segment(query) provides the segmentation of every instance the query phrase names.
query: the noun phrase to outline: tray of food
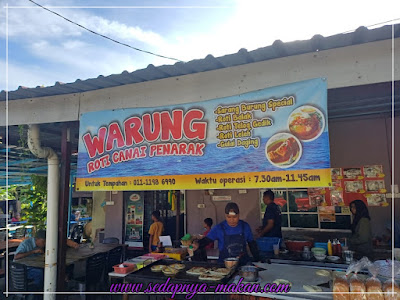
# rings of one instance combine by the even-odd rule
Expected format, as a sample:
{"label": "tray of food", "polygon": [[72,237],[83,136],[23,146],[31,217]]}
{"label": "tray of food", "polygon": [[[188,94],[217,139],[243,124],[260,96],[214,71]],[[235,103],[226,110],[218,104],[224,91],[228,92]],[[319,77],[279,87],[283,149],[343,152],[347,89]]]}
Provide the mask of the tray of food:
{"label": "tray of food", "polygon": [[127,262],[119,264],[118,265],[114,265],[113,268],[115,273],[124,274],[130,273],[136,269],[136,265],[131,263],[125,263]]}
{"label": "tray of food", "polygon": [[227,283],[233,276],[236,270],[225,268],[224,264],[220,264],[201,262],[196,262],[176,261],[164,259],[156,262],[134,273],[129,275],[131,279],[145,281],[161,281],[165,282],[169,277],[171,281],[180,282],[195,282],[197,283],[211,281],[222,283]]}

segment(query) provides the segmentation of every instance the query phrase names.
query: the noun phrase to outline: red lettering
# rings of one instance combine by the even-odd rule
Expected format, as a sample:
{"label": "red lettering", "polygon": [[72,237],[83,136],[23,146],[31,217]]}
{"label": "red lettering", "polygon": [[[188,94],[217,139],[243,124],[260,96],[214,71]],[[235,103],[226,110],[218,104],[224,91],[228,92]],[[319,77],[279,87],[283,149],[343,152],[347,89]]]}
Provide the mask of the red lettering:
{"label": "red lettering", "polygon": [[141,146],[140,149],[141,153],[140,156],[141,158],[146,157],[146,152],[145,152],[147,148],[147,146]]}
{"label": "red lettering", "polygon": [[[149,142],[153,142],[155,141],[159,138],[161,130],[161,122],[160,113],[156,112],[152,114],[151,118],[149,114],[146,114],[142,116],[143,124],[143,131],[145,139]],[[151,119],[152,117],[152,121],[151,123]]]}
{"label": "red lettering", "polygon": [[118,151],[114,152],[112,155],[112,159],[114,163],[119,163],[119,158]]}
{"label": "red lettering", "polygon": [[201,120],[204,116],[204,112],[200,110],[196,109],[195,109],[188,111],[185,115],[183,126],[183,128],[185,135],[188,139],[193,139],[197,138],[201,140],[204,140],[206,136],[206,132],[207,124],[206,122],[192,122],[195,120]]}
{"label": "red lettering", "polygon": [[87,165],[88,174],[89,173],[91,173],[95,171],[94,165],[93,161],[90,161]]}
{"label": "red lettering", "polygon": [[202,156],[204,155],[203,150],[205,146],[205,144],[203,143],[197,143],[196,146],[196,154],[194,155]]}
{"label": "red lettering", "polygon": [[133,154],[133,158],[139,158],[140,156],[139,148],[134,148]]}
{"label": "red lettering", "polygon": [[[133,149],[131,148],[127,149],[125,149],[125,158],[126,160],[130,160],[133,159]],[[136,151],[136,148],[135,149]]]}
{"label": "red lettering", "polygon": [[124,141],[119,124],[115,122],[109,125],[106,148],[107,151],[111,151],[114,147],[114,143],[116,140],[117,144],[117,147],[120,148],[124,147],[125,144]]}
{"label": "red lettering", "polygon": [[186,145],[185,143],[181,143],[180,145],[179,143],[179,152],[180,150],[179,154],[182,155],[186,155]]}
{"label": "red lettering", "polygon": [[109,155],[107,155],[100,158],[102,164],[102,168],[109,167],[111,164],[109,160]]}
{"label": "red lettering", "polygon": [[171,150],[171,154],[173,154],[177,155],[179,153],[178,149],[178,145],[175,143],[173,143],[172,146]]}
{"label": "red lettering", "polygon": [[161,156],[162,154],[162,145],[161,144],[157,144],[157,156]]}
{"label": "red lettering", "polygon": [[125,120],[124,124],[125,138],[125,142],[126,146],[132,146],[134,141],[137,144],[142,143],[144,139],[140,132],[139,131],[142,125],[141,123],[141,119],[137,117],[132,117]]}
{"label": "red lettering", "polygon": [[156,146],[158,145],[150,145],[150,151],[149,156],[152,157],[153,157],[155,152],[156,152]]}
{"label": "red lettering", "polygon": [[170,113],[168,112],[161,112],[161,120],[162,124],[161,135],[161,139],[162,141],[166,141],[170,140],[170,136],[172,135],[172,139],[177,140],[183,139],[182,138],[182,131],[183,111],[181,110],[174,110],[172,113],[172,119]]}
{"label": "red lettering", "polygon": [[92,158],[96,156],[96,152],[98,155],[102,155],[104,152],[104,144],[105,136],[107,132],[107,128],[105,127],[100,127],[98,131],[98,136],[95,136],[92,138],[90,133],[89,132],[84,135],[83,138],[84,143],[90,158]]}
{"label": "red lettering", "polygon": [[195,145],[193,143],[189,143],[188,145],[188,149],[187,151],[189,155],[194,155],[195,153]]}
{"label": "red lettering", "polygon": [[163,144],[163,153],[167,153],[170,154],[171,146],[171,144],[169,143],[165,144]]}
{"label": "red lettering", "polygon": [[100,169],[101,164],[99,159],[96,159],[94,162],[94,167],[96,170]]}

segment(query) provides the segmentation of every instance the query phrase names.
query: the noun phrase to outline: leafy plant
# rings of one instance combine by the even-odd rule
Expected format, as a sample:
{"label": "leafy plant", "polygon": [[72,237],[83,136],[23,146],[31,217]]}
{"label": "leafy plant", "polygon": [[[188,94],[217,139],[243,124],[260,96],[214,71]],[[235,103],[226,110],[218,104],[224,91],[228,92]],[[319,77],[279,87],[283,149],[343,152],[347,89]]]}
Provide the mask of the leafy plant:
{"label": "leafy plant", "polygon": [[47,177],[40,176],[36,175],[31,175],[32,184],[18,187],[18,198],[21,203],[21,220],[26,220],[29,225],[34,225],[36,228],[36,230],[45,229],[47,210]]}

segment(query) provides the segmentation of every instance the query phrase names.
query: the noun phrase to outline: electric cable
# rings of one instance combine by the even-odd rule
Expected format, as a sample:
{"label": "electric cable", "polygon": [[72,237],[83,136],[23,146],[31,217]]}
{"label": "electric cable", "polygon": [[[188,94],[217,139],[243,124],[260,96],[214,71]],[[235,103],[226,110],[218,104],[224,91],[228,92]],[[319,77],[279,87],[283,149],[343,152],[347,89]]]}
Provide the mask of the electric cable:
{"label": "electric cable", "polygon": [[65,17],[43,6],[37,3],[32,0],[27,0],[29,1],[45,10],[50,12],[75,25],[81,28],[94,34],[102,37],[118,44],[125,46],[134,50],[149,54],[155,56],[180,62],[185,62],[183,61],[175,58],[169,57],[151,52],[149,51],[137,48],[122,42],[120,42],[114,39],[104,35],[96,32]]}

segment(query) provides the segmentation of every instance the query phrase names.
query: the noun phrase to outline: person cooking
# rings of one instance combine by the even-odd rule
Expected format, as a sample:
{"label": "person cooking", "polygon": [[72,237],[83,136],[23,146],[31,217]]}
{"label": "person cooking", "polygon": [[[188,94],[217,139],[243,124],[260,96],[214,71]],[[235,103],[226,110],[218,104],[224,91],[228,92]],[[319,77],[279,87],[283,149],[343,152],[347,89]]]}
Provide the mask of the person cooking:
{"label": "person cooking", "polygon": [[371,258],[372,252],[372,237],[370,219],[368,209],[365,203],[361,200],[355,200],[350,203],[350,210],[354,217],[353,222],[351,226],[352,234],[349,240],[349,249],[355,251],[356,256],[362,257],[365,256]]}
{"label": "person cooking", "polygon": [[199,245],[202,249],[211,242],[216,240],[218,241],[219,255],[219,262],[223,262],[225,258],[240,257],[239,263],[244,264],[252,260],[247,253],[247,245],[248,245],[253,256],[256,261],[260,260],[258,248],[256,242],[253,237],[250,226],[247,222],[240,220],[239,209],[238,204],[231,202],[226,205],[225,210],[225,220],[212,228],[208,235],[199,241]]}
{"label": "person cooking", "polygon": [[259,237],[275,237],[282,238],[281,225],[282,221],[281,212],[280,206],[274,203],[274,193],[270,190],[266,190],[263,195],[263,203],[267,206],[265,212],[263,220],[263,224],[257,231]]}

